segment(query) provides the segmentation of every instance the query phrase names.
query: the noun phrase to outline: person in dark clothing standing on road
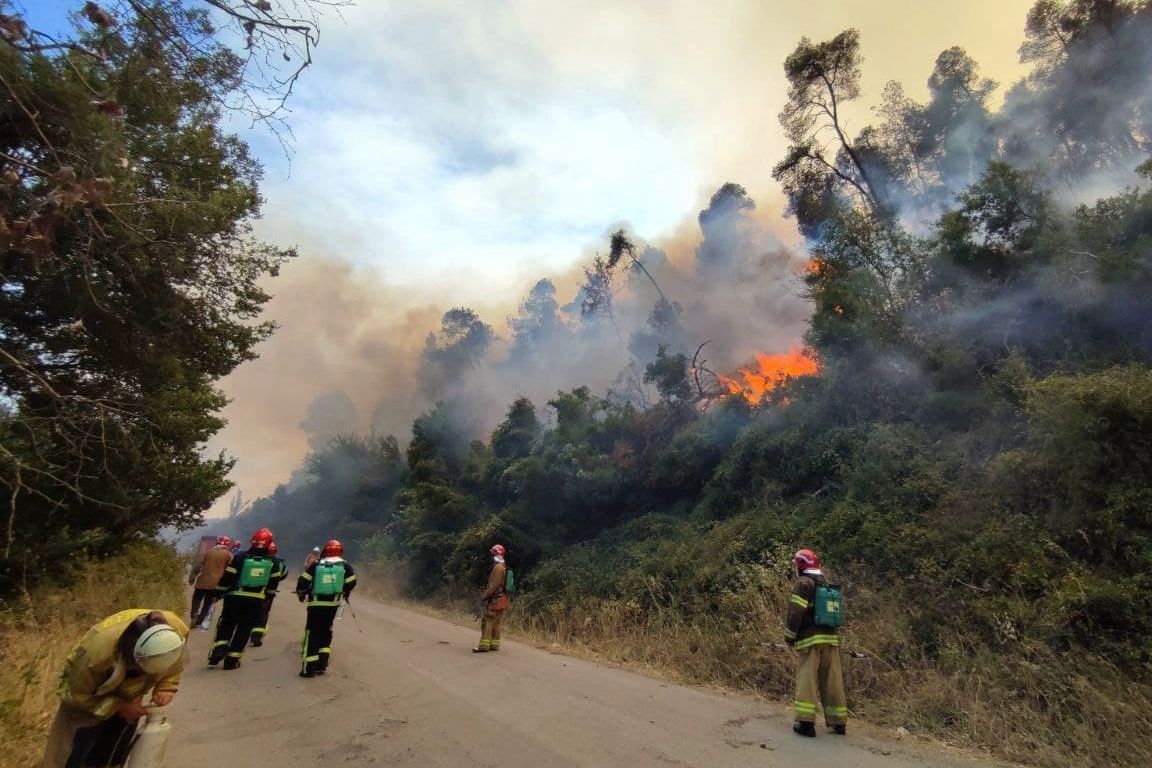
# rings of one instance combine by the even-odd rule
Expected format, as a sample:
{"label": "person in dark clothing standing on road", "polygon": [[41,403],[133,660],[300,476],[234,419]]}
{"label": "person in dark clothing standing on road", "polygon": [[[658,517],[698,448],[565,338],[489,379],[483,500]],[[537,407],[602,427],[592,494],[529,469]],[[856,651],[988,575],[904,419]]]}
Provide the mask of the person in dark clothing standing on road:
{"label": "person in dark clothing standing on road", "polygon": [[302,665],[299,676],[307,678],[325,674],[329,664],[333,632],[332,628],[341,599],[347,600],[356,583],[356,576],[350,564],[343,559],[343,545],[338,540],[331,540],[326,543],[319,560],[308,567],[298,580],[296,590],[300,602],[307,602],[307,616],[305,632],[302,644],[303,650]]}
{"label": "person in dark clothing standing on road", "polygon": [[210,667],[224,661],[223,670],[238,669],[246,645],[261,616],[268,586],[276,564],[269,554],[269,548],[273,541],[272,532],[267,528],[261,528],[253,536],[248,551],[236,555],[221,578],[219,587],[223,595],[223,607],[208,660]]}
{"label": "person in dark clothing standing on road", "polygon": [[267,631],[271,608],[279,586],[288,573],[286,561],[277,557],[277,545],[274,540],[269,546],[269,554],[274,562],[273,571],[269,581],[261,611],[256,627],[252,631],[251,643],[252,647],[259,647],[263,645],[263,641]]}

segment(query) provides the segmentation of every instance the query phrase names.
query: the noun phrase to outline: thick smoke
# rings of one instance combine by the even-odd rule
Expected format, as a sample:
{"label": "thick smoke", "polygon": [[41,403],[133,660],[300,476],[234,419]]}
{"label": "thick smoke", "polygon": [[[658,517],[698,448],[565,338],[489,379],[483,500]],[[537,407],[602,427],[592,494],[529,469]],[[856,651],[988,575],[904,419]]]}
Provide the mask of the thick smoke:
{"label": "thick smoke", "polygon": [[233,427],[222,432],[219,443],[241,457],[233,477],[248,496],[265,494],[287,479],[305,455],[339,434],[391,434],[406,442],[414,418],[441,402],[460,428],[462,439],[487,438],[517,396],[527,396],[541,408],[560,391],[582,386],[642,405],[655,399],[655,391],[643,382],[644,366],[653,361],[659,346],[690,357],[705,340],[709,368],[720,371],[749,363],[757,352],[779,352],[800,342],[810,311],[799,277],[804,258],[788,250],[754,215],[756,206],[740,186],[727,183],[700,214],[701,229],[645,244],[633,233],[635,260],[625,257],[605,275],[607,309],[589,306],[588,291],[597,281],[592,262],[609,258],[611,229],[586,255],[584,265],[566,274],[543,276],[527,284],[523,298],[511,307],[441,307],[391,288],[376,276],[337,262],[302,262],[290,266],[277,286],[273,318],[281,324],[277,337],[266,345],[259,360],[243,368],[228,381],[228,392],[242,411],[230,413]]}

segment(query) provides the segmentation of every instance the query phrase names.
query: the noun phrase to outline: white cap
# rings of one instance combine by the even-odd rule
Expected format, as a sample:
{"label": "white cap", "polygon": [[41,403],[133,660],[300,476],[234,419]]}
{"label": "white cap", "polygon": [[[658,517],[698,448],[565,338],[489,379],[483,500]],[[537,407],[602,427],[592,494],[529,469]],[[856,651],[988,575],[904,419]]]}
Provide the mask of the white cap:
{"label": "white cap", "polygon": [[312,552],[315,553],[320,553],[321,551],[322,550],[318,547],[313,547]]}
{"label": "white cap", "polygon": [[154,675],[164,673],[176,665],[183,653],[184,639],[174,628],[167,624],[160,624],[147,628],[134,645],[134,659],[137,666],[146,673]]}

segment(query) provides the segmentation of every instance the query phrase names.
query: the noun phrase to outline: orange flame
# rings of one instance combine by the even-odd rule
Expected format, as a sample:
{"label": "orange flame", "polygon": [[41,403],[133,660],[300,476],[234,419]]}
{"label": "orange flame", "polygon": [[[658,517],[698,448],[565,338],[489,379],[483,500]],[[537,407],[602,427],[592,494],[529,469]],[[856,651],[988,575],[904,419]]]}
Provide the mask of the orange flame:
{"label": "orange flame", "polygon": [[733,377],[718,376],[720,383],[728,389],[731,394],[742,394],[751,404],[758,404],[766,394],[777,388],[786,378],[816,374],[820,371],[819,361],[803,348],[797,347],[787,352],[774,355],[757,353],[757,366],[738,369]]}

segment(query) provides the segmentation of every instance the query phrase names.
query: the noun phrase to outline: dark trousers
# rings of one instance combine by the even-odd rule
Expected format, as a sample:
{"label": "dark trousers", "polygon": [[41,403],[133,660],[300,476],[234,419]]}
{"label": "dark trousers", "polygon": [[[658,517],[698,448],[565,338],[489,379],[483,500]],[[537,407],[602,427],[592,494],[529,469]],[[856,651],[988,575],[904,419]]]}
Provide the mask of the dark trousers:
{"label": "dark trousers", "polygon": [[302,649],[302,672],[324,672],[329,663],[333,633],[332,627],[338,610],[338,605],[310,605],[307,609],[307,617]]}
{"label": "dark trousers", "polygon": [[222,659],[226,656],[231,658],[240,659],[248,642],[253,629],[259,620],[264,600],[259,597],[249,597],[232,594],[226,594],[222,600],[223,606],[217,625],[215,637],[209,656],[210,661]]}
{"label": "dark trousers", "polygon": [[190,614],[193,627],[202,624],[211,608],[218,596],[218,590],[214,589],[204,589],[196,588],[193,593]]}
{"label": "dark trousers", "polygon": [[267,627],[273,602],[276,596],[275,592],[266,595],[261,607],[261,611],[257,623],[252,632],[254,642],[258,640],[262,642],[263,638],[267,631]]}
{"label": "dark trousers", "polygon": [[121,766],[126,761],[132,746],[137,726],[116,715],[112,717],[93,726],[76,729],[73,739],[71,752],[66,763],[66,768],[89,768],[95,766]]}

